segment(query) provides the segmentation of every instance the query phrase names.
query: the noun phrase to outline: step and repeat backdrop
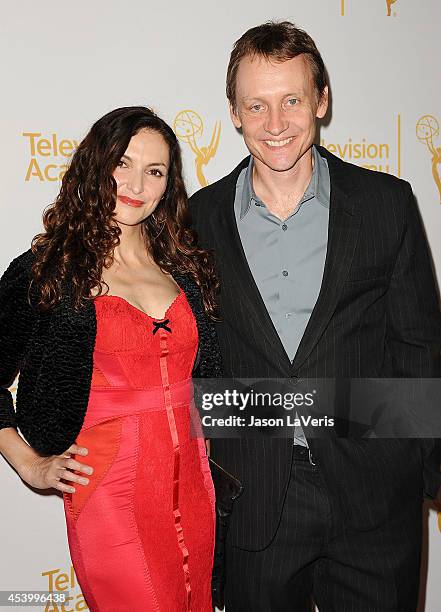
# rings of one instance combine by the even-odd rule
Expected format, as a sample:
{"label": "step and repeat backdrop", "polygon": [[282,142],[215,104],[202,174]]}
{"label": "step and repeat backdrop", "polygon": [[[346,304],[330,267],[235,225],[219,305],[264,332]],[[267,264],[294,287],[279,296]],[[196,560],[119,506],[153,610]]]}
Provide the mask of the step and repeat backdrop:
{"label": "step and repeat backdrop", "polygon": [[[230,122],[225,95],[225,73],[232,44],[246,29],[270,19],[290,19],[314,37],[327,66],[331,81],[332,105],[329,121],[321,126],[316,141],[347,161],[404,178],[412,184],[424,221],[437,274],[441,281],[441,82],[439,76],[441,6],[438,0],[281,0],[269,3],[265,0],[161,2],[97,0],[72,4],[47,0],[43,3],[20,1],[3,8],[0,26],[2,67],[1,123],[3,144],[0,154],[2,175],[0,273],[5,270],[10,260],[29,247],[31,239],[41,228],[41,212],[55,197],[72,153],[93,122],[114,107],[147,104],[172,125],[182,145],[187,186],[190,193],[228,173],[247,153],[241,138]],[[68,604],[48,603],[46,612],[88,610],[73,570],[69,556],[61,497],[50,491],[38,492],[27,487],[4,460],[0,458],[0,523],[1,561],[0,590],[67,590],[72,598]],[[426,541],[421,610],[435,612],[441,609],[441,516],[433,505],[426,507]]]}

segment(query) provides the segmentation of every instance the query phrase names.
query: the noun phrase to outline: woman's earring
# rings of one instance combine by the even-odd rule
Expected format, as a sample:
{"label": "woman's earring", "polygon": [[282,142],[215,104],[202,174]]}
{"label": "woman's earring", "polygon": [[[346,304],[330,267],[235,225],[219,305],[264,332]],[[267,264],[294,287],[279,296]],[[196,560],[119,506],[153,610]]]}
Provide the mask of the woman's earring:
{"label": "woman's earring", "polygon": [[[162,232],[165,226],[166,222],[165,218],[162,222],[160,227],[156,234],[153,237],[154,240],[159,237],[159,236]],[[152,212],[151,216],[153,219],[156,226],[157,228],[159,224],[153,213]]]}

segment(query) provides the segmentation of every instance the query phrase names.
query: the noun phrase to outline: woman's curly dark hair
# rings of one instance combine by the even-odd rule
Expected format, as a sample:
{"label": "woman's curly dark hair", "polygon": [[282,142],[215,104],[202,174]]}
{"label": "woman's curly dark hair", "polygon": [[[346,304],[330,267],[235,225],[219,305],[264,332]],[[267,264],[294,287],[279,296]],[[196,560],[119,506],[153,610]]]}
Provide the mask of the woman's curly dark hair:
{"label": "woman's curly dark hair", "polygon": [[61,189],[54,203],[45,210],[43,220],[45,230],[33,239],[32,250],[36,257],[33,267],[33,285],[38,288],[39,306],[43,309],[52,308],[61,301],[67,281],[72,283],[74,308],[79,309],[88,300],[107,291],[108,287],[102,280],[102,271],[113,263],[113,250],[119,243],[120,230],[114,219],[116,200],[116,182],[112,175],[129,144],[131,138],[141,130],[151,130],[161,134],[168,145],[170,160],[166,190],[154,213],[143,221],[146,246],[156,264],[166,273],[189,274],[201,289],[205,309],[210,316],[215,316],[218,283],[211,254],[197,246],[195,234],[191,229],[186,190],[182,176],[182,160],[179,144],[173,130],[148,107],[122,107],[110,112],[96,122],[78,147],[62,180]]}

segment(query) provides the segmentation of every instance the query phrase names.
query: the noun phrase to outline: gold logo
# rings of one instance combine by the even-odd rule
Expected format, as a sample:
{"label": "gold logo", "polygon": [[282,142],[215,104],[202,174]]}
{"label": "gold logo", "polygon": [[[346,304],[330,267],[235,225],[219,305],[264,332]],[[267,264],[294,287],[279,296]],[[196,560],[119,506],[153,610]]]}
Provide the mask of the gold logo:
{"label": "gold logo", "polygon": [[440,204],[441,202],[441,181],[439,169],[439,165],[441,164],[441,147],[434,147],[433,139],[439,136],[440,127],[437,118],[431,115],[423,115],[418,121],[416,125],[416,136],[419,141],[427,146],[431,157],[432,175],[439,192]]}
{"label": "gold logo", "polygon": [[79,590],[73,566],[63,572],[60,568],[45,571],[40,574],[47,579],[47,590],[51,592],[57,593],[69,591],[69,596],[66,597],[66,603],[48,602],[43,612],[82,612],[90,609],[89,608],[83,595]]}
{"label": "gold logo", "polygon": [[387,16],[391,16],[391,9],[392,5],[398,0],[386,0],[387,12]]}
{"label": "gold logo", "polygon": [[[392,5],[396,3],[398,1],[396,0],[386,0],[387,17],[392,15]],[[340,0],[341,8],[340,7],[341,15],[341,16],[345,16],[345,0]],[[394,16],[396,15],[394,12]]]}
{"label": "gold logo", "polygon": [[71,139],[60,139],[56,133],[48,134],[43,137],[41,132],[23,132],[22,135],[26,138],[29,149],[29,161],[25,177],[26,182],[33,180],[55,182],[60,181],[63,177],[67,169],[68,160],[78,146],[78,141]]}
{"label": "gold logo", "polygon": [[326,148],[332,153],[338,156],[343,160],[358,164],[365,168],[376,171],[395,174],[399,177],[401,176],[401,116],[399,113],[396,118],[396,126],[393,133],[391,129],[388,136],[381,142],[371,140],[361,134],[354,137],[352,136],[342,141],[329,141],[322,138],[320,144]]}
{"label": "gold logo", "polygon": [[13,400],[14,406],[16,405],[16,397],[18,386],[18,374],[9,388],[9,390],[12,396]]}
{"label": "gold logo", "polygon": [[206,166],[210,160],[214,157],[217,151],[219,143],[221,130],[221,125],[220,121],[216,121],[209,146],[203,146],[199,147],[196,141],[202,136],[204,129],[204,124],[199,114],[192,110],[182,110],[176,116],[174,120],[173,127],[176,135],[179,140],[188,144],[195,155],[195,164],[197,177],[202,188],[209,184],[203,173],[203,166]]}

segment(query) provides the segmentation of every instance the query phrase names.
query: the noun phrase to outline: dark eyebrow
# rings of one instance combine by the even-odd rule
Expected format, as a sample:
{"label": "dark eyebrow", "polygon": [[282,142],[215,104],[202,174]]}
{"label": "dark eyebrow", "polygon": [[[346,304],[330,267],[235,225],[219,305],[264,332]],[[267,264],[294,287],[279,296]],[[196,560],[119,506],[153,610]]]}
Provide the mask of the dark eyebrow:
{"label": "dark eyebrow", "polygon": [[[245,96],[241,98],[243,102],[256,101],[264,101],[264,97],[254,96]],[[298,91],[285,94],[284,95],[283,97],[288,97],[295,96],[293,97],[299,96],[303,96],[304,94],[303,90],[298,90]]]}
{"label": "dark eyebrow", "polygon": [[[152,162],[148,164],[147,167],[158,166],[163,166],[167,169],[167,165],[163,162]],[[127,155],[124,154],[121,158],[122,159],[126,159],[129,161],[133,161],[131,157]]]}

